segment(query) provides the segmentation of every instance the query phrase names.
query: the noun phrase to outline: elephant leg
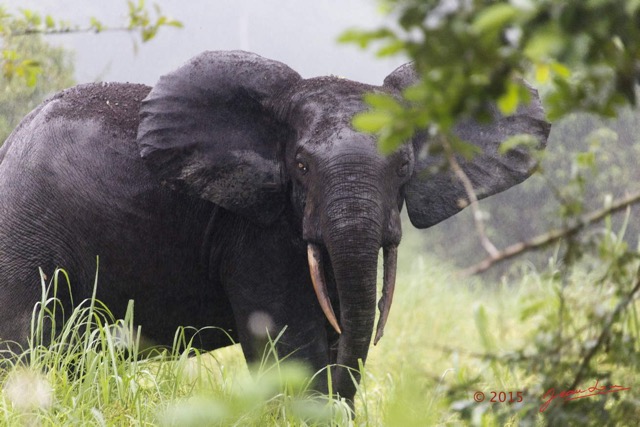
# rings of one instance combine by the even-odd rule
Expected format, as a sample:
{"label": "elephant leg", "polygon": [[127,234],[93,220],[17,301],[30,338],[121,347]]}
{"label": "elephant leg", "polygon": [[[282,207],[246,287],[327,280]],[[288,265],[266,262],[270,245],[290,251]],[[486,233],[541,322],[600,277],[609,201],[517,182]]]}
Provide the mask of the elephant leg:
{"label": "elephant leg", "polygon": [[[330,350],[327,343],[327,336],[324,317],[320,311],[311,308],[318,304],[314,294],[308,295],[298,291],[305,286],[312,290],[312,283],[300,282],[289,284],[289,289],[272,292],[275,286],[285,287],[271,280],[255,280],[251,282],[246,280],[235,282],[227,286],[238,330],[238,334],[243,351],[248,364],[257,366],[269,353],[273,342],[279,359],[304,361],[314,373],[325,367],[330,361]],[[320,379],[315,388],[323,392],[327,392],[326,375],[319,375]]]}
{"label": "elephant leg", "polygon": [[[233,311],[241,345],[248,363],[255,364],[263,359],[269,339],[274,340],[279,336],[275,344],[279,359],[304,361],[314,373],[326,367],[330,359],[325,317],[317,301],[309,275],[305,246],[294,245],[282,231],[273,230],[260,233],[246,233],[244,238],[234,244],[221,269],[222,280]],[[318,382],[314,386],[318,391],[327,392],[327,376],[320,374]]]}

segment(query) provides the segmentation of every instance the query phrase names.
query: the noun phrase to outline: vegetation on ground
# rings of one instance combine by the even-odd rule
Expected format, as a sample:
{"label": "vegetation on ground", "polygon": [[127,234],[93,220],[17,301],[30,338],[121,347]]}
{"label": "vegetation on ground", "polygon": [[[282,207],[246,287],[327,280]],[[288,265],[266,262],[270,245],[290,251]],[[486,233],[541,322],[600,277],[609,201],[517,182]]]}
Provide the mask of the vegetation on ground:
{"label": "vegetation on ground", "polygon": [[[153,349],[140,361],[139,332],[134,327],[135,310],[133,304],[124,319],[116,320],[97,301],[85,301],[70,316],[59,338],[43,337],[40,325],[50,322],[56,305],[51,293],[55,287],[65,286],[66,278],[61,272],[42,286],[49,291],[40,304],[48,309],[35,311],[32,345],[21,357],[0,369],[0,424],[13,425],[276,425],[383,425],[387,426],[465,424],[476,425],[603,424],[629,425],[640,416],[640,405],[637,399],[640,333],[639,302],[627,300],[632,286],[637,284],[634,256],[623,266],[616,255],[603,264],[598,253],[609,250],[618,255],[624,248],[620,230],[602,230],[607,237],[578,263],[570,274],[562,274],[561,260],[552,260],[546,272],[530,271],[493,285],[478,278],[461,278],[455,269],[416,250],[423,244],[422,236],[409,235],[400,255],[397,292],[386,335],[371,352],[356,401],[355,421],[351,420],[348,404],[309,392],[312,373],[279,357],[268,346],[261,366],[252,367],[253,376],[247,368],[238,345],[205,354],[184,341],[178,329],[175,349]],[[564,402],[562,398],[554,399],[542,413],[546,393],[615,385],[628,389]],[[615,281],[624,278],[631,280],[623,292],[618,291]],[[601,323],[614,325],[603,337]]]}

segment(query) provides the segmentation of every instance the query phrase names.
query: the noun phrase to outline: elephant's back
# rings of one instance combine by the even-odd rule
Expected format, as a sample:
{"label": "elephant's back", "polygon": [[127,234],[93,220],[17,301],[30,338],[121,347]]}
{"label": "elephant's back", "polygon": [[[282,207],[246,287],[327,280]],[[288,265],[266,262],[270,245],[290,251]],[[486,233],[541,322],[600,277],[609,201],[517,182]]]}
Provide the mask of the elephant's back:
{"label": "elephant's back", "polygon": [[38,171],[50,173],[48,179],[63,179],[67,176],[76,176],[80,173],[93,174],[96,166],[106,166],[113,162],[124,163],[141,167],[140,157],[135,139],[139,122],[139,110],[141,102],[150,91],[149,86],[127,83],[90,83],[69,88],[52,96],[27,115],[10,135],[0,150],[0,178],[5,182],[26,178],[21,171],[35,176]]}
{"label": "elephant's back", "polygon": [[48,120],[58,117],[68,121],[85,121],[89,118],[96,118],[102,121],[105,126],[115,132],[122,132],[124,137],[129,138],[135,136],[139,122],[138,114],[142,100],[149,94],[151,87],[141,84],[115,82],[115,83],[101,82],[103,83],[92,83],[79,85],[59,92],[44,102],[46,104],[57,104],[48,114]]}
{"label": "elephant's back", "polygon": [[[146,86],[126,84],[87,84],[68,89],[51,97],[25,118],[7,140],[3,148],[0,169],[0,254],[3,259],[11,259],[13,253],[28,250],[13,242],[38,241],[39,250],[32,243],[28,249],[35,252],[34,258],[42,251],[55,250],[61,253],[74,251],[114,229],[121,228],[123,224],[149,221],[151,202],[161,194],[162,188],[149,175],[138,153],[135,138],[138,120],[138,109],[143,96],[150,89]],[[69,240],[77,240],[69,247]],[[4,250],[3,245],[14,245]]]}

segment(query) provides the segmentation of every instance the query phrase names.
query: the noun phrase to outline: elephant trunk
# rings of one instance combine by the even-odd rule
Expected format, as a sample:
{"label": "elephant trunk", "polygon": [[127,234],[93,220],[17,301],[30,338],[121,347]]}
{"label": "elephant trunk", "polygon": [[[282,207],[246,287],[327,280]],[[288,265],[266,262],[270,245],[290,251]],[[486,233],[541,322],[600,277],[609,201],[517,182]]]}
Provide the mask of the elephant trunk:
{"label": "elephant trunk", "polygon": [[[341,396],[352,399],[355,394],[356,386],[360,379],[359,369],[359,361],[365,362],[370,344],[374,325],[376,305],[376,287],[378,256],[382,243],[385,218],[384,210],[373,192],[363,191],[361,180],[358,193],[350,188],[344,190],[352,196],[345,198],[338,197],[327,204],[327,215],[323,224],[323,238],[329,257],[336,285],[340,308],[339,331],[341,333],[338,346],[336,366],[333,370],[333,382],[336,390]],[[354,199],[353,194],[361,196]]]}
{"label": "elephant trunk", "polygon": [[325,240],[337,288],[340,307],[339,325],[341,332],[338,348],[336,366],[333,371],[333,381],[335,390],[348,399],[352,399],[356,390],[356,384],[359,380],[359,358],[364,363],[367,356],[373,330],[376,304],[376,286],[378,253],[380,246],[377,230],[352,229],[331,230]]}

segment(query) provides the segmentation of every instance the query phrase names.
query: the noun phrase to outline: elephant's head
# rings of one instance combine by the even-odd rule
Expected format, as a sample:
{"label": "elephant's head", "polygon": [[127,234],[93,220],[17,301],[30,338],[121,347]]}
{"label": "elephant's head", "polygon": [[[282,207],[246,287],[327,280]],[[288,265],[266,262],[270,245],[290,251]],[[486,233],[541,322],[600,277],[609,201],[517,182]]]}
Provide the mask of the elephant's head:
{"label": "elephant's head", "polygon": [[[352,115],[365,109],[363,94],[374,91],[397,94],[417,79],[410,66],[402,66],[386,78],[383,86],[375,87],[333,77],[303,79],[284,64],[244,52],[206,52],[160,80],[143,104],[138,139],[143,158],[161,179],[267,227],[286,211],[292,218],[308,248],[309,269],[319,302],[331,324],[340,334],[336,364],[357,369],[359,357],[365,361],[373,331],[376,301],[376,278],[378,254],[382,247],[384,255],[383,296],[379,305],[381,313],[376,339],[380,338],[392,299],[395,277],[397,248],[401,237],[400,210],[405,202],[412,224],[421,229],[434,225],[462,209],[461,201],[467,198],[462,186],[449,172],[424,173],[435,161],[424,154],[425,138],[416,137],[388,156],[380,154],[374,137],[355,131],[351,125]],[[524,180],[536,164],[524,148],[517,148],[504,155],[498,155],[498,145],[511,135],[526,133],[537,137],[540,148],[544,147],[549,130],[539,101],[534,94],[532,103],[506,119],[494,111],[494,123],[482,126],[467,120],[458,126],[459,136],[484,150],[471,161],[461,163],[481,198],[501,191]],[[335,371],[334,385],[343,396],[352,397],[356,389],[347,370]],[[340,319],[335,316],[327,289],[327,282],[336,283]]]}

